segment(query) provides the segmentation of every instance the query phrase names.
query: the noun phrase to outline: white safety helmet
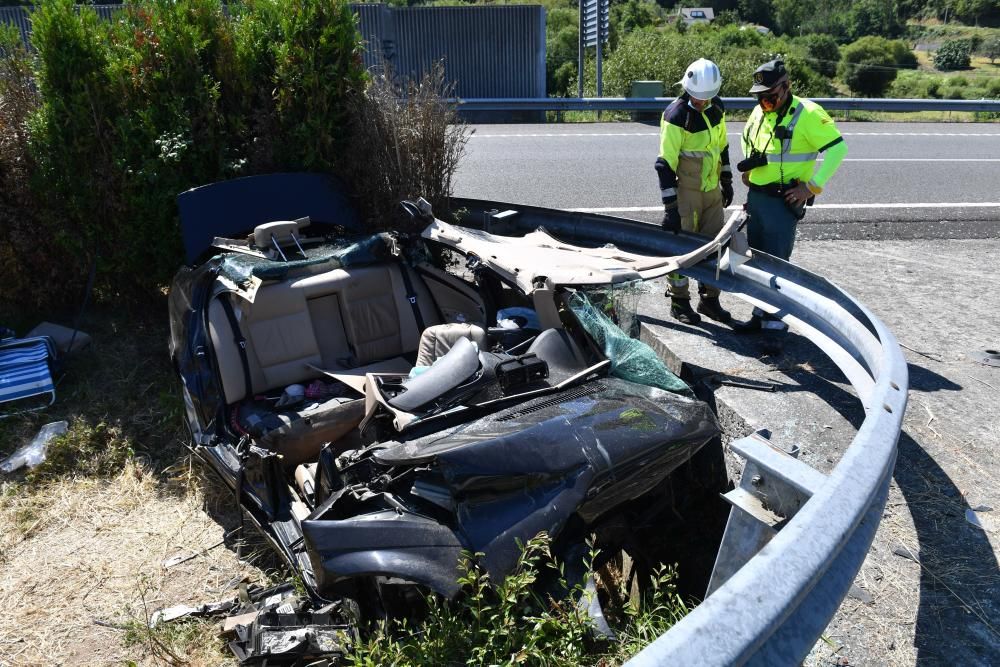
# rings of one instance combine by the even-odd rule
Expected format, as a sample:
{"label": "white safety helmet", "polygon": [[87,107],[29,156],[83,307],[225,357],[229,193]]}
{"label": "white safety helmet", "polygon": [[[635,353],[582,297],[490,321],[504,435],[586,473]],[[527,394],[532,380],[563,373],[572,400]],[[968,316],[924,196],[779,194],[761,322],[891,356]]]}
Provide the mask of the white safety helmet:
{"label": "white safety helmet", "polygon": [[689,65],[682,79],[678,82],[691,97],[708,101],[718,95],[722,84],[722,77],[718,67],[714,62],[701,58]]}

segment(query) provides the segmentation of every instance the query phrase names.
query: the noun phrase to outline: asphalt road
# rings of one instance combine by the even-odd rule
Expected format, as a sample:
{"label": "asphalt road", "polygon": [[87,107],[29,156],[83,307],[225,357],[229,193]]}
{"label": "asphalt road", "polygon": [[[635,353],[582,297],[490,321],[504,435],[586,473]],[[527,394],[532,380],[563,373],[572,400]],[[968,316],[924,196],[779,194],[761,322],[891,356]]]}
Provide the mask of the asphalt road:
{"label": "asphalt road", "polygon": [[[798,229],[801,239],[877,239],[1000,238],[1000,124],[943,123],[876,123],[838,122],[849,148],[849,155]],[[457,196],[598,212],[656,222],[660,217],[659,190],[653,166],[658,150],[658,125],[642,123],[597,123],[589,124],[514,124],[474,126],[455,179],[454,191]],[[732,122],[728,127],[733,164],[743,157],[738,141],[744,123]],[[745,200],[746,190],[738,181],[734,205]]]}

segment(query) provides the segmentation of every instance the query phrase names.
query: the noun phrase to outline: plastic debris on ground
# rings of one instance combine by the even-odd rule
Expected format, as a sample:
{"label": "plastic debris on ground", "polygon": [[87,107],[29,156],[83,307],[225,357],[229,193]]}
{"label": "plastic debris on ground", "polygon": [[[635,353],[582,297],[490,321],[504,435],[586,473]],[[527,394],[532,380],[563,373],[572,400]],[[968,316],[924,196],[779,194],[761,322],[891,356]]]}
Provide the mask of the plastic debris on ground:
{"label": "plastic debris on ground", "polygon": [[316,609],[308,599],[298,596],[292,583],[284,583],[268,589],[242,586],[236,598],[194,606],[180,605],[158,610],[150,618],[149,627],[183,618],[225,616],[221,635],[229,640],[228,647],[243,665],[308,665],[318,667],[341,664],[350,653],[356,638],[356,627],[348,620],[354,618],[339,601]]}
{"label": "plastic debris on ground", "polygon": [[0,462],[0,472],[10,473],[25,466],[33,468],[45,460],[47,448],[50,441],[55,437],[66,433],[68,429],[68,421],[51,422],[43,426],[30,443],[19,448],[9,456]]}
{"label": "plastic debris on ground", "polygon": [[297,613],[293,612],[269,611],[260,613],[248,624],[235,626],[236,639],[228,645],[243,665],[329,665],[338,664],[349,655],[354,641],[354,628],[348,625],[337,624],[335,616],[328,613],[313,612]]}
{"label": "plastic debris on ground", "polygon": [[683,381],[668,369],[653,350],[646,344],[629,336],[605,314],[594,305],[584,292],[577,292],[569,298],[568,305],[587,332],[603,350],[604,355],[611,361],[611,375],[629,381],[692,397],[693,392]]}

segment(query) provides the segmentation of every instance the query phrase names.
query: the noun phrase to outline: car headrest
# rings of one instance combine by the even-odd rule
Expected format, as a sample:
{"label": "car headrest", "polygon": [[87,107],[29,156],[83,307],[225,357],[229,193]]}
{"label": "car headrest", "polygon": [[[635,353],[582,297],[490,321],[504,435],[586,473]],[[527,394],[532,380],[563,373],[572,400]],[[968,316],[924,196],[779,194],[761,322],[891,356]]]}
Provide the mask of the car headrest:
{"label": "car headrest", "polygon": [[254,228],[254,244],[259,248],[264,249],[273,248],[276,241],[279,246],[293,245],[301,230],[310,224],[310,219],[306,217],[298,220],[290,221],[275,221],[259,225]]}

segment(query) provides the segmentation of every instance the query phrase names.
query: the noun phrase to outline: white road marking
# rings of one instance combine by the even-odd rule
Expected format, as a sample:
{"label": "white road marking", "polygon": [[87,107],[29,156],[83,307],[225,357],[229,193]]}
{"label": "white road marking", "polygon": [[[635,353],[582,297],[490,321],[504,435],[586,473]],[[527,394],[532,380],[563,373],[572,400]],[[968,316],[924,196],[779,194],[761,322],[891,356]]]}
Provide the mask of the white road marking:
{"label": "white road marking", "polygon": [[842,162],[1000,162],[1000,158],[845,158]]}
{"label": "white road marking", "polygon": [[[485,134],[476,132],[471,135],[471,138],[505,138],[594,137],[659,137],[659,132],[621,132],[587,133],[583,132],[549,133],[521,133],[499,134]],[[1000,132],[984,133],[939,132],[843,132],[843,136],[901,136],[924,137],[993,137],[1000,138]],[[730,132],[728,136],[740,137],[740,132]]]}
{"label": "white road marking", "polygon": [[632,132],[610,133],[527,133],[505,134],[483,134],[476,132],[471,135],[471,138],[526,138],[549,137],[619,137],[626,136],[657,137],[658,133],[644,132],[646,133]]}
{"label": "white road marking", "polygon": [[927,132],[843,132],[842,134],[846,136],[941,136],[947,137],[952,136],[985,137],[1000,137],[1000,133],[963,133],[959,132],[955,133]]}
{"label": "white road marking", "polygon": [[[817,204],[809,208],[820,209],[910,209],[917,208],[932,209],[955,208],[1000,208],[1000,202],[935,202],[931,203],[875,203],[837,204]],[[604,213],[627,213],[650,212],[662,212],[662,206],[638,207],[581,208],[563,209],[570,212],[591,213],[599,214]],[[725,210],[739,210],[742,206],[730,206]]]}

